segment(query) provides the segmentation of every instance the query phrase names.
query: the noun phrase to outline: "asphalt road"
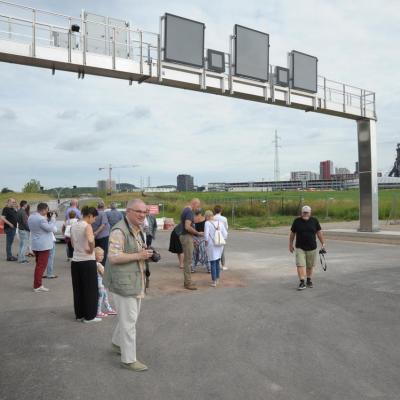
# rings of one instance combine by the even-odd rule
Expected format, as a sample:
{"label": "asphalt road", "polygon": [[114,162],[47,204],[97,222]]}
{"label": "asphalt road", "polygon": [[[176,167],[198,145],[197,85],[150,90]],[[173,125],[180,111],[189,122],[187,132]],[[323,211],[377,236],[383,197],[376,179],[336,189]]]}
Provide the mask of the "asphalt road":
{"label": "asphalt road", "polygon": [[[329,263],[327,272],[317,269],[313,288],[298,293],[293,258],[287,251],[287,238],[250,232],[232,232],[229,239],[226,256],[231,270],[224,272],[221,287],[214,289],[207,286],[209,276],[200,270],[194,277],[202,290],[187,293],[181,289],[182,278],[174,257],[162,250],[163,263],[153,267],[151,295],[144,301],[138,325],[138,358],[149,366],[149,372],[135,373],[120,368],[118,357],[110,352],[110,340],[114,317],[108,317],[98,324],[86,325],[74,321],[69,266],[65,259],[64,245],[58,245],[55,271],[60,277],[47,283],[52,292],[36,294],[31,291],[33,266],[4,262],[4,237],[0,242],[1,255],[0,302],[0,399],[67,399],[138,399],[146,400],[215,399],[353,400],[375,399],[400,399],[400,312],[399,248],[393,246],[333,241],[328,243]],[[160,248],[167,248],[168,234],[160,234],[157,244]]]}

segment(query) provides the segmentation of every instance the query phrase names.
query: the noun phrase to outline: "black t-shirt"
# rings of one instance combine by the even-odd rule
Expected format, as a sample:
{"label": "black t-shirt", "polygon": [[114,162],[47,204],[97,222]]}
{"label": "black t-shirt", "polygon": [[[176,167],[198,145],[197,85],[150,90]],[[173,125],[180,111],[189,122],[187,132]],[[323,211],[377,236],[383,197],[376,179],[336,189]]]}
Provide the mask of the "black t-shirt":
{"label": "black t-shirt", "polygon": [[[14,228],[16,228],[17,224],[17,212],[14,208],[8,207],[4,207],[2,211],[2,216],[4,216],[10,223],[14,225]],[[6,223],[4,223],[4,230],[11,229],[11,227]]]}
{"label": "black t-shirt", "polygon": [[292,232],[296,234],[296,242],[295,247],[301,249],[305,251],[315,250],[317,247],[316,237],[316,233],[322,229],[317,218],[311,217],[308,221],[298,216],[293,222],[291,229]]}
{"label": "black t-shirt", "polygon": [[183,235],[184,234],[190,233],[185,230],[185,222],[186,220],[190,220],[192,223],[192,228],[194,225],[194,214],[191,208],[190,207],[186,207],[183,211],[181,215],[182,231]]}

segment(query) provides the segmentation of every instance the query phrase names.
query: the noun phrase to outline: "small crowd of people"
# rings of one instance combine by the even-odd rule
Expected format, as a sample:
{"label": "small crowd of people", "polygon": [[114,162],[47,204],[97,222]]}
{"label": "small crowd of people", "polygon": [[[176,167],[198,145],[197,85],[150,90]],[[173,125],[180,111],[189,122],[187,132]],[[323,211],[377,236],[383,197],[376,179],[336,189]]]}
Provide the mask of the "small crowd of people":
{"label": "small crowd of people", "polygon": [[[72,200],[70,206],[66,211],[63,230],[67,243],[67,254],[71,262],[71,273],[75,318],[85,323],[99,322],[109,315],[116,315],[117,319],[111,340],[112,350],[121,357],[121,365],[132,371],[146,371],[148,367],[136,358],[136,326],[146,289],[146,281],[149,261],[154,261],[155,252],[151,246],[156,234],[157,224],[145,203],[138,198],[128,202],[124,216],[112,203],[110,211],[106,212],[104,203],[100,202],[97,208],[86,206],[79,210],[77,200]],[[189,290],[197,290],[191,276],[200,262],[211,275],[211,286],[216,288],[220,280],[221,262],[224,266],[224,249],[228,236],[228,221],[222,214],[222,207],[217,205],[213,211],[207,209],[203,215],[200,199],[193,199],[182,212],[179,223],[171,233],[169,250],[178,255],[179,265],[183,270],[183,286]],[[33,289],[36,293],[50,291],[41,284],[47,267],[47,274],[52,273],[49,263],[54,257],[54,234],[57,230],[55,213],[50,213],[47,203],[39,203],[36,212],[30,214],[28,202],[21,201],[19,210],[15,199],[10,198],[1,216],[5,223],[7,260],[25,263],[24,257],[30,242],[36,261]],[[299,282],[298,291],[313,287],[312,277],[316,259],[318,238],[323,250],[325,246],[320,224],[317,219],[311,216],[311,207],[303,206],[300,216],[293,221],[289,238],[289,251],[296,254],[296,263]],[[12,255],[11,250],[16,228],[27,233],[19,233],[20,245],[18,259]],[[108,291],[112,293],[113,308],[109,300]]]}
{"label": "small crowd of people", "polygon": [[185,207],[180,217],[180,221],[171,233],[170,240],[169,251],[177,255],[179,263],[179,267],[184,270],[184,287],[189,290],[197,290],[196,286],[192,281],[191,274],[196,272],[197,265],[202,264],[211,275],[211,287],[217,287],[220,279],[220,273],[221,267],[226,270],[224,246],[228,235],[228,219],[222,215],[223,210],[221,206],[216,205],[213,211],[209,210],[202,212],[200,199],[195,198]]}

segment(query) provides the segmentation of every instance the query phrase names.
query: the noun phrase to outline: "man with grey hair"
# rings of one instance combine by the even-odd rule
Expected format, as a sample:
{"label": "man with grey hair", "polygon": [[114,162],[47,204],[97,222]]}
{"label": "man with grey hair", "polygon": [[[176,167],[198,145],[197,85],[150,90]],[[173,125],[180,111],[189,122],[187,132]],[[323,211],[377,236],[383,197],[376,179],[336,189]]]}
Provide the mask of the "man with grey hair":
{"label": "man with grey hair", "polygon": [[[294,220],[291,229],[289,240],[289,250],[292,254],[295,250],[297,271],[300,282],[298,290],[303,290],[307,287],[312,289],[313,285],[312,279],[313,269],[315,265],[317,244],[316,239],[317,236],[323,249],[325,245],[320,224],[317,218],[311,216],[311,207],[307,206],[302,207],[301,216]],[[294,238],[296,238],[295,248],[293,245]],[[305,285],[305,278],[307,278],[307,281]]]}
{"label": "man with grey hair", "polygon": [[147,208],[145,203],[138,198],[129,202],[126,209],[126,216],[112,228],[109,240],[109,256],[106,264],[103,282],[112,294],[118,315],[118,320],[112,336],[112,347],[115,352],[121,355],[121,366],[136,372],[148,370],[147,366],[137,360],[136,353],[136,323],[140,312],[141,302],[145,295],[145,261],[152,257],[153,251],[147,248],[141,228],[145,219]]}
{"label": "man with grey hair", "polygon": [[111,228],[123,218],[123,217],[122,213],[118,210],[115,202],[112,202],[110,206],[110,210],[106,212],[107,218]]}
{"label": "man with grey hair", "polygon": [[189,290],[197,290],[197,288],[191,279],[191,268],[193,256],[194,245],[193,240],[193,236],[204,236],[204,232],[198,232],[194,227],[194,212],[200,209],[201,202],[198,198],[194,198],[184,209],[181,215],[180,225],[181,223],[180,242],[181,242],[184,254],[184,287]]}
{"label": "man with grey hair", "polygon": [[69,220],[69,215],[70,211],[74,211],[76,216],[76,218],[81,219],[81,213],[78,207],[79,201],[76,199],[71,199],[70,204],[70,205],[65,212],[64,216],[66,221],[68,218]]}

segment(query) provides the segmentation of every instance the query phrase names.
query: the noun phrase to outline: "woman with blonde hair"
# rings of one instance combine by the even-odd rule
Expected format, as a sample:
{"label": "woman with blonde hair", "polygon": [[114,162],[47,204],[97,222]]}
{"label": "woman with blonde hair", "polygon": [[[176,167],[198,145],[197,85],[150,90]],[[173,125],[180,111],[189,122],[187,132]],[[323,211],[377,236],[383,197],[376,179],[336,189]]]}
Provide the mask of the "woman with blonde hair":
{"label": "woman with blonde hair", "polygon": [[[210,263],[212,280],[211,286],[216,287],[219,281],[220,275],[220,261],[224,247],[223,243],[227,238],[228,235],[225,226],[219,221],[214,220],[214,214],[210,209],[205,212],[206,223],[205,224],[204,237],[206,242],[206,246],[209,263]],[[222,236],[223,242],[221,239]]]}

